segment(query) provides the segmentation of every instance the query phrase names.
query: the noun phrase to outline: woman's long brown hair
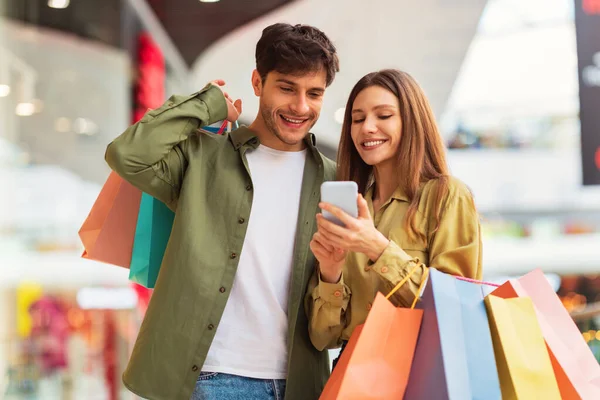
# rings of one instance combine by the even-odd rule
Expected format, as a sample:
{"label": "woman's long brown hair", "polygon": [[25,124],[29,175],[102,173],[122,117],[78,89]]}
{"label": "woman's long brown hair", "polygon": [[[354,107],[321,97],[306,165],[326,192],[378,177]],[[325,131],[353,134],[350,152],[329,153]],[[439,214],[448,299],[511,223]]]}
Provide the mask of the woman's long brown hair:
{"label": "woman's long brown hair", "polygon": [[410,201],[405,221],[405,227],[411,237],[424,237],[425,233],[420,231],[416,225],[415,218],[421,195],[419,189],[422,184],[434,179],[438,179],[436,199],[436,226],[433,232],[439,228],[439,217],[440,203],[448,193],[448,169],[446,161],[444,145],[436,123],[435,118],[425,94],[417,83],[408,73],[390,68],[368,74],[358,81],[351,92],[346,106],[337,158],[338,165],[337,176],[338,180],[351,180],[356,182],[361,193],[365,193],[374,168],[363,162],[351,138],[352,110],[355,99],[362,90],[372,86],[379,86],[393,93],[399,100],[399,110],[402,123],[402,129],[397,160],[397,170],[400,177],[400,185]]}

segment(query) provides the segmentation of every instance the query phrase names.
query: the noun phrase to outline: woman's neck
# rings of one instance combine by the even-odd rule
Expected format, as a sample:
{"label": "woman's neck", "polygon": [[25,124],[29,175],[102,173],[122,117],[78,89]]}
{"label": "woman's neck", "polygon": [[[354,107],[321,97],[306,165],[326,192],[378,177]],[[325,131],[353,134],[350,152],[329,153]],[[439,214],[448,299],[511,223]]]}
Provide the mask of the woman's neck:
{"label": "woman's neck", "polygon": [[400,175],[398,174],[398,170],[393,163],[383,163],[374,167],[374,172],[375,190],[373,194],[373,200],[380,204],[389,199],[397,188],[400,182]]}

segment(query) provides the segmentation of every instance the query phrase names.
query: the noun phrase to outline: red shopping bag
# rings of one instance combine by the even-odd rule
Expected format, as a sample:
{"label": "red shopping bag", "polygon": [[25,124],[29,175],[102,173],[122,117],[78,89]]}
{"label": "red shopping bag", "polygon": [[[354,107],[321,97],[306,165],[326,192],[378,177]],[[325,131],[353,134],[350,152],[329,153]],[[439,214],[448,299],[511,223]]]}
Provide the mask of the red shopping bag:
{"label": "red shopping bag", "polygon": [[600,399],[600,366],[594,356],[574,322],[540,269],[536,269],[520,278],[507,282],[491,294],[502,298],[529,297],[533,302],[536,314],[550,357],[555,376],[558,383],[562,399]]}
{"label": "red shopping bag", "polygon": [[[396,287],[386,298],[382,294],[378,293],[365,323],[356,327],[321,395],[319,400],[378,400],[401,399],[406,388],[424,311],[414,309],[416,299],[411,308],[397,308],[387,299],[406,282],[418,267],[417,265]],[[427,281],[424,275],[423,282]]]}
{"label": "red shopping bag", "polygon": [[115,172],[111,172],[88,216],[79,231],[79,235],[85,249],[82,257],[127,268],[130,264],[139,208],[142,192],[118,176]]}

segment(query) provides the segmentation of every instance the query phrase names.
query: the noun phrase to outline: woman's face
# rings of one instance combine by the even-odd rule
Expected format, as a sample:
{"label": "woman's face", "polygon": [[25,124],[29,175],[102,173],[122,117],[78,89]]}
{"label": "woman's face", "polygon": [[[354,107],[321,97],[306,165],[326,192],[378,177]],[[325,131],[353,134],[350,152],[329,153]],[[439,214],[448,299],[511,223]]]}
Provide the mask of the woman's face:
{"label": "woman's face", "polygon": [[357,96],[352,107],[351,136],[355,146],[364,162],[369,165],[376,166],[386,162],[395,161],[401,139],[402,123],[399,110],[399,100],[392,92],[379,86],[371,86],[361,91]]}

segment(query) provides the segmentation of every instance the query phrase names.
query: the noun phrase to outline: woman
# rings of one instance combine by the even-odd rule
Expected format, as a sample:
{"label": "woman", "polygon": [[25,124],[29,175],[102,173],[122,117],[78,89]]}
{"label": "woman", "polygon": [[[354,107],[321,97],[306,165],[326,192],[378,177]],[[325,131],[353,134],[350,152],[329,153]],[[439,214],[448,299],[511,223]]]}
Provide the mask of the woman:
{"label": "woman", "polygon": [[338,226],[317,215],[317,230],[310,245],[318,261],[318,266],[309,284],[306,300],[311,341],[318,350],[338,347],[346,342],[357,325],[364,323],[377,292],[387,293],[416,268],[408,281],[390,299],[395,305],[407,307],[412,303],[427,269],[432,267],[449,274],[481,279],[481,243],[479,219],[470,191],[463,183],[449,175],[443,143],[427,100],[422,90],[411,76],[398,70],[383,70],[366,75],[353,88],[347,103],[338,153],[338,180],[354,180],[359,186],[358,206],[359,214],[357,219],[324,202],[320,207],[334,214],[345,223],[345,227]]}

